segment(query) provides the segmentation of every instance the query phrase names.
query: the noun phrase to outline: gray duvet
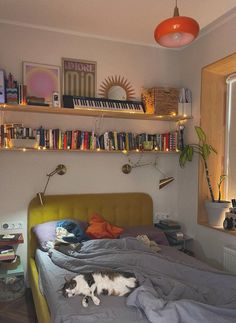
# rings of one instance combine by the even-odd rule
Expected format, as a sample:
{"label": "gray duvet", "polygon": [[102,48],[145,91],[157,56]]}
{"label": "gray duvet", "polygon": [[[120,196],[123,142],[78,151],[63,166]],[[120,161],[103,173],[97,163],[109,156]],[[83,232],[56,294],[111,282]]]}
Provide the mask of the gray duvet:
{"label": "gray duvet", "polygon": [[[154,253],[141,242],[134,238],[125,238],[114,240],[92,240],[84,243],[79,251],[58,250],[50,249],[50,257],[47,261],[50,266],[40,266],[40,277],[47,271],[47,274],[51,272],[51,280],[42,281],[43,291],[48,301],[53,323],[71,323],[110,322],[119,323],[142,322],[165,323],[195,323],[204,322],[225,323],[236,322],[236,276],[212,269],[196,261],[186,261],[190,256],[181,260],[176,260],[162,253]],[[134,272],[139,280],[140,286],[127,297],[101,296],[102,304],[98,307],[91,303],[87,309],[82,308],[80,295],[70,299],[64,299],[58,290],[63,284],[65,275],[73,276],[77,273],[105,269]]]}

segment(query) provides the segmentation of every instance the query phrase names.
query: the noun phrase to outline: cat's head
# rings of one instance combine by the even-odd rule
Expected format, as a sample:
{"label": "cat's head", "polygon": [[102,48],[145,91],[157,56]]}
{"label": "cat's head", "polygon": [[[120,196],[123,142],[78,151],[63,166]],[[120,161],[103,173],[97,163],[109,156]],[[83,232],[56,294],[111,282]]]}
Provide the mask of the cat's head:
{"label": "cat's head", "polygon": [[66,281],[64,285],[61,290],[63,295],[63,296],[67,298],[72,297],[76,295],[76,288],[77,284],[76,280],[72,278],[73,279],[67,280]]}

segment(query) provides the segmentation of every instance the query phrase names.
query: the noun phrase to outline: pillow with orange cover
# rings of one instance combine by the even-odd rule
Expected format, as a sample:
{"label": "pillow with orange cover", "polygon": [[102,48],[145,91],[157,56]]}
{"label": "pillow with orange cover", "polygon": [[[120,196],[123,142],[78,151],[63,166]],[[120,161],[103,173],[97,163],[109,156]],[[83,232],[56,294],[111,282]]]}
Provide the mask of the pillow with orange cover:
{"label": "pillow with orange cover", "polygon": [[92,215],[90,219],[88,228],[86,230],[86,234],[92,238],[94,239],[105,238],[118,238],[120,234],[124,231],[121,227],[115,226],[108,222],[101,216],[100,215],[96,213]]}

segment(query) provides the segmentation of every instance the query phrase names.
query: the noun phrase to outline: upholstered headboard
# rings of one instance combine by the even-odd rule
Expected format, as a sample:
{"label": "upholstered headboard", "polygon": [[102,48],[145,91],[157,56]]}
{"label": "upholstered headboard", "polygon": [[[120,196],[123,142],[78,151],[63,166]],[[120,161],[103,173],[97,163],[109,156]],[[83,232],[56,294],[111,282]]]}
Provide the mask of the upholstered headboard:
{"label": "upholstered headboard", "polygon": [[35,236],[31,233],[31,228],[37,224],[58,219],[62,219],[66,218],[75,219],[88,220],[91,215],[96,212],[103,216],[107,220],[114,224],[121,226],[147,225],[153,222],[153,205],[151,197],[144,193],[108,193],[106,194],[90,194],[68,195],[61,195],[45,196],[45,201],[44,206],[41,205],[38,198],[36,197],[30,202],[28,212],[28,247],[29,257],[33,257],[37,246]]}

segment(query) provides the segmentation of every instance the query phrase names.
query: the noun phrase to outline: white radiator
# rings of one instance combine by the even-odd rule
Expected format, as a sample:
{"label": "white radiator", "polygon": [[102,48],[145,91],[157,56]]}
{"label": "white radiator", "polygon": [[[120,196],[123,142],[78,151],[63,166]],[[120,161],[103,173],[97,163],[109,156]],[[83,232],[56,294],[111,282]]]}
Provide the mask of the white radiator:
{"label": "white radiator", "polygon": [[230,247],[224,247],[224,270],[225,270],[232,273],[236,274],[236,248],[234,249]]}

